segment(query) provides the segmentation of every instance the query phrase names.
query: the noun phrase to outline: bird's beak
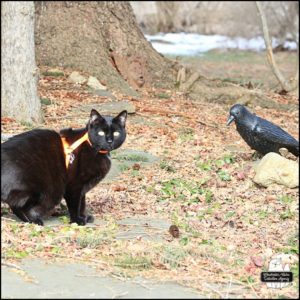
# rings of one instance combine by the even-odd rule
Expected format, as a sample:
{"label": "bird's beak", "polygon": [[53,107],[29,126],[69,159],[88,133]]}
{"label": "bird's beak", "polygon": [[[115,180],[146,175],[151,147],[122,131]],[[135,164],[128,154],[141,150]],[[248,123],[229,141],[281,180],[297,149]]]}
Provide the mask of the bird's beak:
{"label": "bird's beak", "polygon": [[235,119],[234,116],[230,115],[227,121],[227,124],[225,125],[229,126]]}

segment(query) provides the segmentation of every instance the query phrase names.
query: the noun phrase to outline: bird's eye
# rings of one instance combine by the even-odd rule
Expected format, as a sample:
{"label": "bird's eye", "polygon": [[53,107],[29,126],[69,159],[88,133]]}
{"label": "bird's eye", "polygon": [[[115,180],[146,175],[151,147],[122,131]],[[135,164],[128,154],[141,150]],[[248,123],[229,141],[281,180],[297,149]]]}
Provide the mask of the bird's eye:
{"label": "bird's eye", "polygon": [[116,131],[113,133],[114,137],[118,137],[120,134],[120,132]]}
{"label": "bird's eye", "polygon": [[100,136],[104,136],[105,135],[104,131],[99,131],[98,134]]}

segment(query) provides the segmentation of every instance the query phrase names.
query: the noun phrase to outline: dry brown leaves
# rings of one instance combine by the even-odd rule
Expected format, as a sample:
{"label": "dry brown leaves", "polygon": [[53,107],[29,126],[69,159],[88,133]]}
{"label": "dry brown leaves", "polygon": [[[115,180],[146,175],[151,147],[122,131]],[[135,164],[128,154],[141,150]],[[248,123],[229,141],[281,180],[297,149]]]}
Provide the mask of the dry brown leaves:
{"label": "dry brown leaves", "polygon": [[[88,205],[98,219],[111,218],[118,221],[127,217],[142,216],[167,220],[181,230],[179,238],[172,239],[167,229],[163,234],[164,239],[162,244],[146,241],[140,236],[130,241],[117,241],[113,239],[94,249],[80,248],[74,241],[78,232],[74,229],[74,236],[66,240],[62,236],[63,228],[50,228],[55,232],[49,236],[46,231],[34,239],[31,226],[2,220],[2,249],[5,253],[14,246],[16,252],[26,251],[36,256],[51,258],[60,257],[79,258],[83,261],[108,266],[110,270],[115,270],[114,259],[129,250],[137,256],[148,256],[152,262],[151,267],[143,270],[125,270],[133,275],[138,275],[163,280],[176,280],[186,285],[191,286],[214,296],[227,296],[207,288],[208,283],[218,283],[226,288],[234,282],[248,288],[242,296],[246,298],[256,297],[269,298],[280,294],[298,297],[295,284],[279,292],[271,291],[260,282],[260,272],[267,268],[271,253],[295,252],[295,237],[298,231],[298,191],[278,186],[273,186],[266,189],[257,186],[251,181],[254,174],[252,151],[241,139],[234,127],[225,127],[229,108],[213,103],[193,102],[179,92],[152,89],[142,92],[140,99],[130,98],[114,93],[118,100],[126,99],[136,106],[137,114],[129,117],[127,125],[128,137],[123,148],[145,151],[160,157],[160,161],[150,167],[136,164],[130,169],[126,171],[113,183],[101,183],[87,194]],[[78,120],[88,120],[88,114],[70,115],[70,109],[88,103],[110,101],[106,98],[90,95],[84,86],[72,85],[65,78],[42,78],[39,87],[40,96],[50,99],[51,105],[42,106],[46,117],[44,127],[57,129],[69,126],[78,127],[84,126],[85,122],[79,124]],[[299,119],[297,113],[280,112],[270,109],[261,109],[255,112],[283,127],[293,135],[297,136]],[[2,118],[2,131],[15,134],[29,129],[9,118]],[[184,250],[184,256],[178,267],[171,267],[172,258],[166,258],[168,246]],[[286,103],[285,96],[275,95],[279,102]],[[228,145],[234,145],[238,150],[234,152],[228,150]],[[53,236],[62,240],[58,243],[53,241]],[[143,122],[137,122],[138,118],[142,118]],[[35,251],[38,244],[40,251]]]}

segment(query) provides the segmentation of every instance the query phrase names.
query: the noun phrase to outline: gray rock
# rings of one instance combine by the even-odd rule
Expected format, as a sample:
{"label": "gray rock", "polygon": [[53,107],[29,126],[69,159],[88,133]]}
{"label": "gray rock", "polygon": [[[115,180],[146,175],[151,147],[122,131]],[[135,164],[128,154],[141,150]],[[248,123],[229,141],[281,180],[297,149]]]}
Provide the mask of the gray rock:
{"label": "gray rock", "polygon": [[98,90],[94,90],[93,93],[95,95],[96,95],[109,98],[114,101],[114,100],[118,100],[117,99],[110,91],[106,90],[102,90],[96,89]]}
{"label": "gray rock", "polygon": [[119,149],[111,152],[112,164],[112,166],[109,172],[102,182],[112,182],[117,179],[120,174],[124,171],[128,169],[131,169],[134,164],[137,163],[141,165],[141,166],[146,165],[152,164],[158,161],[160,159],[150,153],[149,153],[142,151],[130,149],[120,150]]}
{"label": "gray rock", "polygon": [[135,113],[135,106],[132,104],[126,101],[116,101],[114,102],[109,102],[100,104],[98,103],[94,103],[86,105],[84,105],[79,108],[75,108],[74,111],[77,112],[78,110],[82,112],[89,112],[92,110],[90,109],[95,109],[100,113],[106,115],[111,115],[117,114],[126,109],[128,113],[131,114]]}
{"label": "gray rock", "polygon": [[119,101],[117,102],[113,102],[105,103],[101,104],[101,111],[106,111],[110,113],[119,113],[123,110],[128,110],[126,111],[130,114],[134,114],[136,110],[134,105],[129,102],[125,101]]}
{"label": "gray rock", "polygon": [[74,83],[84,84],[87,80],[87,78],[86,78],[79,73],[80,72],[75,71],[71,73],[69,77],[69,80]]}
{"label": "gray rock", "polygon": [[87,85],[92,88],[96,90],[106,90],[107,88],[106,86],[102,85],[96,77],[90,76],[88,79]]}
{"label": "gray rock", "polygon": [[299,172],[298,174],[299,167],[299,163],[285,158],[276,153],[271,152],[266,154],[258,164],[255,168],[256,174],[252,181],[262,186],[267,187],[272,184],[276,184],[283,185],[290,188],[295,188],[299,186]]}
{"label": "gray rock", "polygon": [[108,299],[113,299],[117,298],[128,299],[203,299],[203,295],[199,294],[197,290],[183,286],[173,281],[156,281],[147,279],[142,277],[138,277],[119,279],[108,276],[107,270],[102,271],[87,265],[87,263],[75,263],[67,261],[52,262],[37,258],[23,259],[20,267],[23,272],[16,272],[16,269],[5,266],[1,268],[1,298],[6,299]]}

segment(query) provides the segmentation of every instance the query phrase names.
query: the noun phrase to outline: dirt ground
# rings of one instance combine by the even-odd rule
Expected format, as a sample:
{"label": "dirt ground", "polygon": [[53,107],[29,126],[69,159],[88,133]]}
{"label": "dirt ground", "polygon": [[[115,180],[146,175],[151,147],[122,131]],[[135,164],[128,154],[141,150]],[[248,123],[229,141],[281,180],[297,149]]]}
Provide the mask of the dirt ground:
{"label": "dirt ground", "polygon": [[[222,284],[229,289],[236,283],[247,289],[238,297],[249,298],[254,294],[258,298],[298,298],[298,292],[298,236],[299,226],[298,189],[290,189],[276,185],[265,188],[255,185],[252,179],[254,175],[253,167],[257,159],[235,130],[235,126],[225,127],[230,106],[218,103],[195,101],[175,90],[149,89],[142,91],[140,98],[129,97],[112,92],[119,101],[126,100],[136,106],[136,113],[129,115],[127,123],[128,136],[122,148],[139,150],[150,153],[160,159],[153,164],[143,165],[135,158],[136,163],[130,168],[125,168],[117,180],[100,184],[87,194],[87,204],[96,218],[104,220],[106,224],[93,227],[81,227],[68,224],[68,218],[63,214],[61,218],[67,223],[61,226],[47,227],[13,222],[5,217],[6,208],[2,208],[2,259],[15,264],[22,258],[38,257],[53,260],[59,258],[85,262],[123,277],[141,276],[159,280],[173,280],[215,297],[227,297],[225,292],[206,284]],[[40,76],[39,91],[46,122],[41,127],[56,129],[67,127],[83,127],[88,119],[88,113],[75,114],[74,109],[90,103],[103,103],[112,101],[107,97],[93,94],[87,87],[70,83],[67,79],[72,70],[63,70],[64,76]],[[272,92],[276,84],[265,61],[257,54],[244,52],[223,54],[209,53],[211,58],[183,59],[184,63],[198,65],[205,76],[237,79],[246,82],[250,81],[277,102],[298,105],[298,97],[291,95],[282,95]],[[132,240],[116,240],[117,220],[137,216],[167,220],[179,229],[179,236],[164,231],[162,241],[149,241],[138,235]],[[284,289],[270,289],[260,281],[260,273],[267,270],[271,255],[285,253],[290,255],[290,267],[294,275],[294,282]],[[294,110],[281,111],[257,107],[250,108],[258,115],[280,126],[298,139],[299,112]],[[2,133],[18,133],[34,128],[32,124],[20,124],[9,118],[1,118]],[[279,64],[289,76],[294,73],[296,53],[282,53]],[[47,69],[40,65],[42,75]]]}

